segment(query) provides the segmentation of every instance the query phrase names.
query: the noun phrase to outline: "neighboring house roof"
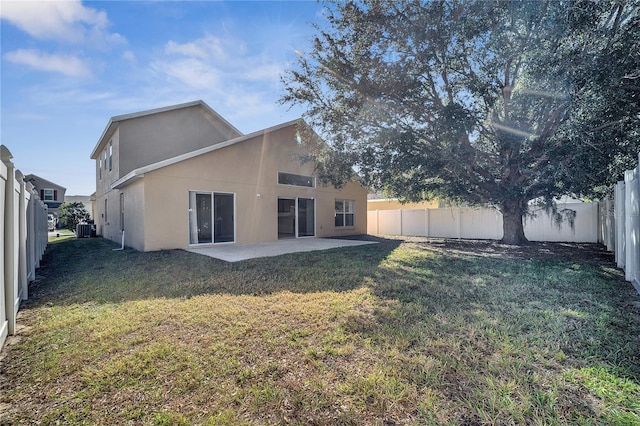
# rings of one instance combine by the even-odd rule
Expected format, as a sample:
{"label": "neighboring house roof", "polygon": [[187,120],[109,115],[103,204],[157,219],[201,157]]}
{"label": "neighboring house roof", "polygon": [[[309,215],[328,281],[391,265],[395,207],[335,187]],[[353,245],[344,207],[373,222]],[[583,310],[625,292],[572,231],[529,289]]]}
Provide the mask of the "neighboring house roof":
{"label": "neighboring house roof", "polygon": [[296,119],[291,121],[235,138],[203,148],[145,166],[135,169],[113,183],[111,189],[120,189],[144,177],[144,174],[179,162],[183,161],[236,144],[249,140],[258,136],[267,134],[290,126],[304,124],[305,125],[304,121],[300,119]]}
{"label": "neighboring house roof", "polygon": [[[66,188],[62,186],[45,179],[39,176],[33,174],[29,174],[24,176],[25,182],[32,182],[37,189],[52,189],[56,188],[61,189],[66,191]],[[39,183],[37,186],[35,182]]]}
{"label": "neighboring house roof", "polygon": [[191,102],[143,111],[115,116],[110,119],[91,154],[90,159],[97,159],[99,154],[102,150],[114,132],[120,122],[124,121],[160,113],[197,106],[201,106],[206,111],[226,125],[232,130],[242,136],[242,133],[225,119],[210,107],[203,100],[198,100]]}
{"label": "neighboring house roof", "polygon": [[89,203],[91,200],[91,196],[79,195],[65,195],[65,202],[74,202]]}

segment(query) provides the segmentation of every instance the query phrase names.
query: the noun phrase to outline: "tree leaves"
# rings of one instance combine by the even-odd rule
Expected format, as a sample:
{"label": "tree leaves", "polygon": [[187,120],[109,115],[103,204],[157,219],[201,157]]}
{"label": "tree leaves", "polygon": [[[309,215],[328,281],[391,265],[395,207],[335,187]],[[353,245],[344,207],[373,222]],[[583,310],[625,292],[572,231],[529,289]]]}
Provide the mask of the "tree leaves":
{"label": "tree leaves", "polygon": [[[355,169],[372,188],[402,198],[442,197],[463,200],[471,204],[524,205],[536,198],[550,200],[563,194],[592,195],[619,178],[619,170],[637,155],[639,131],[640,51],[639,1],[624,2],[612,1],[397,1],[387,0],[328,4],[329,27],[320,29],[312,51],[300,57],[297,67],[284,77],[287,92],[282,102],[308,106],[307,121],[331,146],[333,154],[314,158],[326,179],[339,182]],[[333,167],[337,156],[343,156],[340,167]]]}

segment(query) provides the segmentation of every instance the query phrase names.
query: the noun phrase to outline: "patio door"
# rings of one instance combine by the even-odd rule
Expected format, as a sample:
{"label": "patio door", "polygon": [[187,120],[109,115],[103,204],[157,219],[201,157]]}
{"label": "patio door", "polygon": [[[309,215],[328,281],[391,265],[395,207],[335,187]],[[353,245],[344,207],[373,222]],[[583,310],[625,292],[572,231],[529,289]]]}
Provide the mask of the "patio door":
{"label": "patio door", "polygon": [[199,192],[189,191],[189,240],[190,244],[197,244],[235,242],[235,225],[234,218],[235,212],[234,194],[222,193]]}
{"label": "patio door", "polygon": [[308,237],[315,236],[315,200],[311,198],[282,198],[278,197],[278,239],[289,238]]}

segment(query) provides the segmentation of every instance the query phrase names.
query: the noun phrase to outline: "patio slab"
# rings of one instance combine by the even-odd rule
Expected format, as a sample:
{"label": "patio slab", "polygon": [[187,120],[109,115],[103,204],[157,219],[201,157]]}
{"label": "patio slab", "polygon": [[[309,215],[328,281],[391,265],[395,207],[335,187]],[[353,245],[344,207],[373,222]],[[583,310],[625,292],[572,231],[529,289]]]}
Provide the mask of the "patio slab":
{"label": "patio slab", "polygon": [[208,256],[229,262],[235,262],[254,258],[267,257],[299,252],[306,252],[353,246],[357,246],[377,243],[373,241],[367,241],[325,238],[303,238],[301,239],[287,239],[274,242],[254,244],[231,244],[208,247],[187,249],[187,251]]}

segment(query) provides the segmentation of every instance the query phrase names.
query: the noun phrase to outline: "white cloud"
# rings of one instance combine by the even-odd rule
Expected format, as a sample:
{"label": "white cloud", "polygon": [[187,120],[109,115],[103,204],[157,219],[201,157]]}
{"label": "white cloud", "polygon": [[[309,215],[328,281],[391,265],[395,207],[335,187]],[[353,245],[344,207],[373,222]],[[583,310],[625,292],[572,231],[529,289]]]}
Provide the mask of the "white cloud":
{"label": "white cloud", "polygon": [[211,106],[232,122],[247,130],[255,130],[275,124],[278,118],[288,119],[291,113],[282,113],[278,104],[280,75],[287,65],[288,58],[283,54],[273,54],[269,42],[266,47],[261,43],[248,44],[240,38],[232,36],[217,36],[206,34],[202,37],[182,42],[171,40],[167,42],[150,63],[150,69],[155,77],[164,82],[162,99],[171,99],[167,104],[178,103],[186,99],[207,99],[212,101]]}
{"label": "white cloud", "polygon": [[181,83],[189,87],[216,90],[219,86],[220,92],[225,92],[231,83],[266,83],[271,85],[279,81],[279,77],[283,69],[283,65],[271,60],[263,54],[252,54],[247,51],[247,47],[244,41],[229,37],[228,38],[205,35],[205,36],[185,43],[181,43],[171,40],[165,44],[162,56],[151,63],[151,68],[158,76],[166,78],[175,83]]}
{"label": "white cloud", "polygon": [[35,38],[44,40],[53,39],[77,43],[82,43],[88,40],[102,44],[113,45],[127,42],[120,34],[107,32],[107,28],[109,23],[106,12],[83,6],[79,0],[71,1],[3,1],[0,10],[0,18],[9,21],[25,32]]}
{"label": "white cloud", "polygon": [[278,64],[274,63],[265,63],[263,64],[250,66],[244,73],[244,77],[249,80],[258,81],[279,81],[279,77],[283,72],[283,67]]}
{"label": "white cloud", "polygon": [[35,49],[18,49],[18,50],[6,53],[3,57],[9,61],[17,64],[26,65],[37,70],[53,72],[57,72],[72,77],[87,77],[92,74],[87,64],[77,57],[72,55],[54,54],[44,53]]}
{"label": "white cloud", "polygon": [[127,50],[122,54],[122,58],[132,63],[136,63],[137,61],[136,57],[133,51]]}
{"label": "white cloud", "polygon": [[216,88],[220,85],[219,71],[205,62],[201,60],[193,58],[187,58],[174,61],[158,61],[151,64],[152,70],[162,77],[165,77],[172,81],[194,88],[199,89],[211,90]]}
{"label": "white cloud", "polygon": [[170,55],[177,54],[193,58],[198,58],[204,60],[226,61],[228,57],[225,46],[225,42],[221,39],[207,34],[207,36],[193,41],[181,44],[170,39],[165,46],[165,53]]}

